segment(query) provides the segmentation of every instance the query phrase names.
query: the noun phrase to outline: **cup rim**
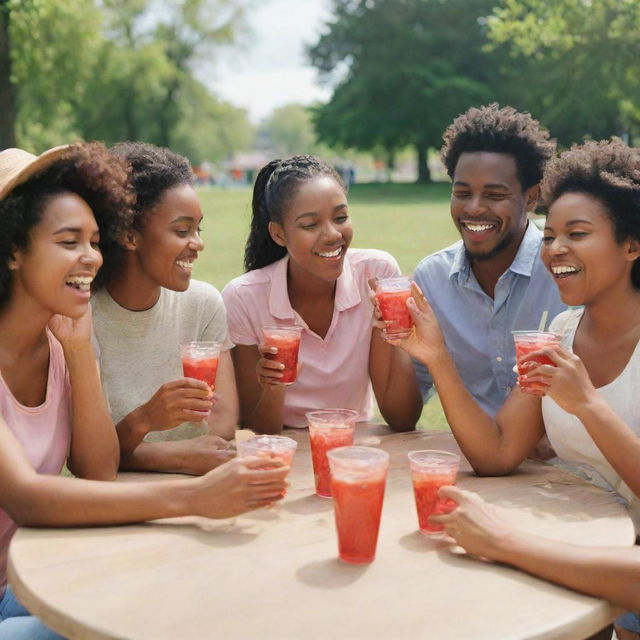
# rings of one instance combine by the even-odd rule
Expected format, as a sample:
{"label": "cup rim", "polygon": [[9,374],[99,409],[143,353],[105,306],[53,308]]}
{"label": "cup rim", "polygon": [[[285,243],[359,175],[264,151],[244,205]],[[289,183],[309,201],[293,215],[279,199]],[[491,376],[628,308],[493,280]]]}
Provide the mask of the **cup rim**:
{"label": "cup rim", "polygon": [[[348,463],[357,469],[358,468],[366,469],[375,466],[379,466],[384,463],[388,464],[391,455],[385,450],[380,448],[357,445],[350,445],[338,447],[328,450],[326,454],[330,462],[344,463]],[[349,454],[355,455],[349,458]],[[366,455],[371,456],[367,460]],[[361,455],[366,457],[357,457]]]}
{"label": "cup rim", "polygon": [[[410,463],[419,466],[434,466],[444,468],[448,468],[454,466],[459,466],[461,459],[461,455],[449,451],[433,449],[424,449],[420,450],[414,450],[406,453]],[[433,454],[436,456],[440,456],[445,459],[438,462],[434,461],[432,464],[427,464],[416,459],[415,459],[418,454]]]}
{"label": "cup rim", "polygon": [[[334,420],[322,419],[322,414],[327,416],[336,414],[340,415],[351,424],[336,426],[333,428],[349,428],[355,424],[359,416],[359,412],[351,409],[335,408],[328,408],[310,411],[305,413],[305,416],[309,424],[313,422],[315,426],[325,427],[331,425],[337,421]],[[313,415],[315,417],[309,417]]]}
{"label": "cup rim", "polygon": [[289,437],[278,434],[257,434],[239,444],[241,445],[237,447],[238,451],[242,447],[251,447],[253,442],[254,446],[258,440],[263,440],[272,441],[273,446],[260,449],[262,451],[278,451],[276,452],[285,451],[296,450],[298,445],[297,441]]}
{"label": "cup rim", "polygon": [[555,332],[550,331],[532,330],[512,330],[511,333],[514,337],[514,338],[528,335],[535,336],[552,336],[560,340],[562,336]]}
{"label": "cup rim", "polygon": [[266,325],[262,327],[262,331],[287,331],[291,332],[292,331],[297,333],[301,333],[304,327],[300,325],[290,325],[286,326],[270,325]]}

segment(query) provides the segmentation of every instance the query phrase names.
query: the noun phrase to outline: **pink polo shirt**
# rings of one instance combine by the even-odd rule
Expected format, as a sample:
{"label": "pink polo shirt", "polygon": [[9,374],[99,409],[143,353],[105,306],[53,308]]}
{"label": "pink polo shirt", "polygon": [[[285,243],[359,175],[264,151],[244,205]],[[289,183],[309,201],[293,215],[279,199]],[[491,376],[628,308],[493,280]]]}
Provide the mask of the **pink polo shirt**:
{"label": "pink polo shirt", "polygon": [[[37,407],[28,407],[21,404],[16,400],[0,373],[0,414],[21,446],[33,468],[40,474],[59,474],[68,456],[71,436],[71,397],[69,380],[62,347],[57,339],[48,331],[50,354],[46,396],[44,403]],[[4,593],[6,585],[6,575],[7,553],[10,541],[17,527],[6,512],[0,508],[0,596]]]}
{"label": "pink polo shirt", "polygon": [[372,393],[368,370],[373,310],[368,295],[368,279],[376,277],[380,278],[395,277],[401,272],[395,259],[387,252],[370,249],[349,249],[345,258],[343,271],[337,281],[333,319],[324,339],[309,329],[305,322],[292,308],[288,297],[287,280],[288,256],[266,267],[251,271],[231,281],[222,292],[227,311],[230,338],[237,345],[257,345],[263,341],[261,327],[271,325],[287,326],[295,324],[303,327],[299,360],[305,364],[296,382],[286,389],[283,424],[294,427],[307,427],[305,412],[330,407],[350,408],[359,411],[361,420],[370,419],[372,412]]}

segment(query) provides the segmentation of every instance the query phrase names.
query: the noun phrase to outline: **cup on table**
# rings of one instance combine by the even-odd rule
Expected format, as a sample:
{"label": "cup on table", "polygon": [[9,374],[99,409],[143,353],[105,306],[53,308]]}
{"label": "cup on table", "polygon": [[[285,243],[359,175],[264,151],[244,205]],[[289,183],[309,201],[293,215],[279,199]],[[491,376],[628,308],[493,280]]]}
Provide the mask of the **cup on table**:
{"label": "cup on table", "polygon": [[430,515],[438,515],[449,513],[455,506],[454,501],[438,498],[439,487],[455,484],[461,456],[449,452],[437,450],[419,450],[408,452],[409,460],[420,532],[426,535],[439,535],[443,530],[443,525],[428,522]]}
{"label": "cup on table", "polygon": [[530,382],[522,379],[529,371],[539,364],[547,364],[555,367],[555,363],[549,358],[543,355],[527,358],[527,355],[532,352],[543,348],[546,346],[553,346],[559,344],[560,340],[560,336],[554,332],[536,331],[512,331],[514,339],[516,360],[519,378],[518,383],[522,391],[526,393],[544,391],[544,385],[534,382]]}
{"label": "cup on table", "polygon": [[271,326],[266,326],[262,328],[265,347],[266,346],[277,348],[277,353],[273,354],[267,353],[263,355],[267,359],[277,361],[285,366],[280,372],[284,375],[276,380],[279,384],[288,385],[292,384],[297,379],[297,369],[302,327],[298,326],[289,326],[285,327]]}
{"label": "cup on table", "polygon": [[327,453],[330,467],[331,486],[334,502],[334,509],[338,539],[339,557],[342,561],[353,564],[364,564],[372,562],[375,556],[389,460],[389,454],[381,449],[357,446],[334,448]]}
{"label": "cup on table", "polygon": [[[266,463],[274,460],[280,461],[287,466],[291,466],[292,460],[298,445],[296,441],[289,437],[278,435],[258,435],[246,440],[240,441],[236,444],[237,450],[237,455],[239,458],[252,457],[264,458]],[[265,463],[265,469],[270,466]],[[286,494],[285,490],[282,495]]]}
{"label": "cup on table", "polygon": [[407,299],[411,296],[411,280],[407,277],[395,277],[376,281],[376,297],[383,320],[387,323],[385,329],[381,332],[384,338],[402,338],[410,335],[414,323],[406,304]]}
{"label": "cup on table", "polygon": [[184,376],[197,379],[203,381],[209,385],[212,392],[215,388],[215,383],[218,366],[220,352],[222,347],[221,343],[208,341],[193,341],[182,343],[180,346]]}
{"label": "cup on table", "polygon": [[359,415],[357,411],[346,409],[326,409],[306,413],[309,429],[310,443],[316,490],[318,496],[330,498],[331,492],[327,452],[333,448],[348,446],[353,444],[355,424]]}

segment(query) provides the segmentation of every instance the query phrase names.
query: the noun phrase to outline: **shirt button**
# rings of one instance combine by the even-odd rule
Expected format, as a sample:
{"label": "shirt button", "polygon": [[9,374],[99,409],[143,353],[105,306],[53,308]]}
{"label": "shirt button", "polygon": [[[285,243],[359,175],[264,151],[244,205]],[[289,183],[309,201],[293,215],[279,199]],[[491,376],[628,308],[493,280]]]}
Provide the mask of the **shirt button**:
{"label": "shirt button", "polygon": [[502,362],[502,357],[498,356],[497,355],[496,359],[498,362]]}

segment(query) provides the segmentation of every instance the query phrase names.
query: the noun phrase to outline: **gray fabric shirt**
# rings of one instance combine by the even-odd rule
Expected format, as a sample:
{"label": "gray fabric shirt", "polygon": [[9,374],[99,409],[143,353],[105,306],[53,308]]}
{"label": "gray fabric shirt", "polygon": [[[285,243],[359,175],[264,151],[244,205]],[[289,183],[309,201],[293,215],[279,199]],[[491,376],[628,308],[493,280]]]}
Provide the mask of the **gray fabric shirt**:
{"label": "gray fabric shirt", "polygon": [[[233,346],[228,337],[225,308],[220,293],[212,285],[193,279],[185,293],[162,289],[158,302],[150,309],[143,311],[130,311],[117,304],[104,288],[92,296],[93,323],[103,387],[115,424],[137,407],[148,401],[163,383],[183,377],[183,373],[179,346],[181,342],[199,340],[222,342],[224,351]],[[207,433],[204,423],[184,423],[172,429],[149,433],[145,439],[153,441],[182,439]]]}

